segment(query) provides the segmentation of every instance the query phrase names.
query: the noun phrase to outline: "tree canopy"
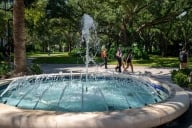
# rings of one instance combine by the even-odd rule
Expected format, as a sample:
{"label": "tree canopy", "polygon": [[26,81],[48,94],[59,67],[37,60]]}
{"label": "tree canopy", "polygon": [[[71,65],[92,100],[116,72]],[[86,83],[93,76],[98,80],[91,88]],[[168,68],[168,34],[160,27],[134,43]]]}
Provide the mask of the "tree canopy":
{"label": "tree canopy", "polygon": [[[192,6],[192,2],[189,0],[182,1],[178,0],[160,0],[156,1],[152,0],[122,0],[120,1],[112,0],[40,0],[27,0],[25,3],[25,24],[27,36],[26,45],[33,45],[35,50],[46,51],[48,47],[55,50],[72,52],[77,47],[81,39],[81,32],[80,21],[84,13],[91,15],[97,23],[97,30],[101,45],[105,45],[109,50],[119,45],[124,46],[127,48],[131,47],[135,47],[142,53],[153,53],[155,52],[162,55],[162,56],[173,55],[173,49],[177,54],[182,46],[189,46],[192,44],[191,36],[192,22],[191,16]],[[1,21],[0,31],[6,30],[5,29],[3,24],[6,24],[6,17],[1,9],[0,14],[0,23]],[[5,34],[0,34],[0,38],[4,38]],[[190,46],[187,50],[191,50]]]}

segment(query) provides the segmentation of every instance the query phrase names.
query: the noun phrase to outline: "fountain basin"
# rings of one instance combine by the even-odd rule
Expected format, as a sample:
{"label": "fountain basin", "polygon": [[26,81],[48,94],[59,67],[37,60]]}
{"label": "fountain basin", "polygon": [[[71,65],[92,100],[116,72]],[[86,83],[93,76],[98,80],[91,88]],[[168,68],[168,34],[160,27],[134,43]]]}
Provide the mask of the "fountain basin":
{"label": "fountain basin", "polygon": [[[3,104],[0,104],[0,127],[27,127],[40,128],[44,127],[55,128],[88,128],[92,127],[97,128],[104,128],[108,127],[113,128],[123,128],[127,127],[132,128],[146,128],[158,126],[166,123],[175,119],[184,113],[188,109],[189,105],[189,98],[185,91],[181,88],[175,85],[170,83],[168,84],[162,83],[156,80],[149,78],[153,82],[163,86],[168,89],[170,96],[164,101],[160,103],[155,104],[151,104],[143,107],[129,109],[101,112],[58,112],[54,111],[34,110],[30,110],[20,109],[16,107]],[[1,85],[5,84],[8,81],[1,81]]]}
{"label": "fountain basin", "polygon": [[161,102],[165,100],[169,97],[169,91],[164,87],[155,83],[148,81],[146,77],[127,75],[117,75],[109,73],[101,74],[96,73],[84,74],[72,73],[74,74],[63,73],[58,74],[47,74],[31,76],[17,78],[17,79],[10,82],[4,90],[0,90],[0,102],[3,103],[20,108],[26,109],[41,110],[58,111],[69,112],[95,112],[121,110],[142,107],[147,105],[156,103]]}

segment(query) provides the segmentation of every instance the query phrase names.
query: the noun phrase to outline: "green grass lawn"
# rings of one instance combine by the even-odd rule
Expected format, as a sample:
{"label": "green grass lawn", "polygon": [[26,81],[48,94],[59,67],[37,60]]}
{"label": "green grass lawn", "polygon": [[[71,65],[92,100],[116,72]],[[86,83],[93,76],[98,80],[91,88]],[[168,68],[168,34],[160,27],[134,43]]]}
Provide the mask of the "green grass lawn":
{"label": "green grass lawn", "polygon": [[[57,53],[51,54],[49,57],[48,54],[43,53],[45,54],[27,54],[27,57],[30,58],[36,58],[33,61],[33,63],[42,64],[42,63],[57,64],[84,64],[84,63],[83,59],[79,56],[71,56],[67,53]],[[153,55],[152,56],[151,54],[150,59],[146,60],[139,59],[139,60],[134,59],[133,62],[134,65],[144,66],[157,67],[177,67],[179,66],[179,62],[177,57],[164,57]],[[108,64],[117,64],[116,60],[114,59],[110,60],[108,60]],[[100,57],[97,57],[95,61],[98,63],[100,63],[102,60],[101,61]],[[191,63],[189,66],[190,67],[192,67]]]}
{"label": "green grass lawn", "polygon": [[136,65],[140,65],[154,67],[177,67],[179,66],[179,62],[177,57],[164,57],[153,55],[151,55],[149,60],[134,60],[134,62]]}
{"label": "green grass lawn", "polygon": [[54,53],[56,54],[51,54],[49,57],[48,54],[30,54],[26,56],[30,58],[36,58],[33,61],[33,63],[36,63],[40,64],[44,63],[55,64],[78,64],[76,63],[80,64],[83,63],[82,58],[78,57],[69,56],[68,53]]}

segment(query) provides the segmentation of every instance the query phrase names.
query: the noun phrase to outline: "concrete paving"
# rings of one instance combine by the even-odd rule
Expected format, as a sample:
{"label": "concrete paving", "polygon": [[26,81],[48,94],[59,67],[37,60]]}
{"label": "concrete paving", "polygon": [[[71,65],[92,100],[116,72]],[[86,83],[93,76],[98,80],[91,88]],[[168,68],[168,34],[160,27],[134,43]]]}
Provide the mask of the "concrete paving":
{"label": "concrete paving", "polygon": [[[140,66],[134,66],[134,73],[131,73],[130,69],[128,69],[128,72],[123,72],[121,73],[132,74],[136,74],[147,75],[149,76],[157,79],[164,82],[172,82],[171,77],[171,71],[176,69],[170,68],[155,68]],[[69,64],[71,65],[65,64],[40,64],[41,68],[45,74],[53,73],[66,72],[82,72],[82,73],[87,71],[85,67],[85,65]],[[182,115],[182,116],[175,120],[170,122],[170,123],[157,127],[160,128],[192,128],[192,93],[191,91],[187,91],[191,100],[191,104],[189,110]],[[104,69],[104,67],[90,66],[89,65],[88,72],[97,72],[95,71],[104,72],[113,72],[118,73],[116,72],[115,71],[115,65],[108,65],[108,69]]]}

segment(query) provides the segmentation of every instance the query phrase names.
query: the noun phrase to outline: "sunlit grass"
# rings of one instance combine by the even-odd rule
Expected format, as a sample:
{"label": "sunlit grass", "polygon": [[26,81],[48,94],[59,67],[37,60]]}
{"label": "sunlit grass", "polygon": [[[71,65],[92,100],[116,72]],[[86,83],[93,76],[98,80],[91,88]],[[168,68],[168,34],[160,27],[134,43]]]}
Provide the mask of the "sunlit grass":
{"label": "sunlit grass", "polygon": [[83,62],[82,58],[79,57],[69,56],[68,53],[54,53],[53,55],[53,53],[49,55],[47,54],[41,54],[37,53],[39,54],[31,54],[27,56],[31,58],[36,58],[33,61],[33,63],[37,63],[40,64],[44,63],[55,64],[82,64]]}
{"label": "sunlit grass", "polygon": [[28,53],[27,56],[30,57],[36,57],[34,58],[43,57],[58,57],[69,56],[67,52],[63,52],[61,53],[51,53],[50,56],[46,53]]}

